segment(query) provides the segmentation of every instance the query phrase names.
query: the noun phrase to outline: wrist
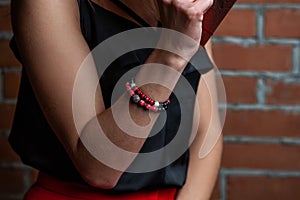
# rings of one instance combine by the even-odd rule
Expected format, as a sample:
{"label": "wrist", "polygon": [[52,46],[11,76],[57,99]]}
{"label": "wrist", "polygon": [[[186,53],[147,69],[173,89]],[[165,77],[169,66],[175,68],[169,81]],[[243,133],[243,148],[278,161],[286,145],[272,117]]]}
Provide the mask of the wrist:
{"label": "wrist", "polygon": [[138,87],[140,87],[150,97],[159,101],[164,101],[168,99],[180,76],[188,62],[188,60],[186,60],[180,56],[174,53],[167,51],[159,49],[154,49],[141,69],[140,69],[135,78]]}
{"label": "wrist", "polygon": [[[164,65],[173,69],[179,72],[180,74],[184,69],[187,64],[188,64],[189,60],[184,58],[179,55],[178,55],[175,53],[164,50],[158,49],[154,49],[151,55],[151,60],[152,60],[156,63],[158,63]],[[151,62],[150,59],[149,61]]]}

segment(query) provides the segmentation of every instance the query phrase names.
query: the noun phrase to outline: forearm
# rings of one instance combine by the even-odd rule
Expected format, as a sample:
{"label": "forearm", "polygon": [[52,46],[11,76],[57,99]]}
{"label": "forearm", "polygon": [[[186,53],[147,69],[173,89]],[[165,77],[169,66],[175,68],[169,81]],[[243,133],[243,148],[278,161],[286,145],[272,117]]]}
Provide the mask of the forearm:
{"label": "forearm", "polygon": [[[80,134],[74,156],[77,167],[87,182],[97,187],[106,188],[110,188],[114,186],[122,174],[132,162],[137,154],[126,154],[126,157],[114,150],[120,148],[130,152],[138,153],[143,145],[155,122],[160,113],[149,112],[134,104],[129,102],[129,95],[125,92],[110,108],[103,111],[87,123],[87,124]],[[141,67],[135,78],[137,84],[142,89],[145,94],[158,101],[164,101],[169,97],[178,79],[181,74],[181,70],[174,70],[174,68],[183,70],[187,62],[176,56],[165,52],[154,50],[147,60],[145,67]],[[106,166],[103,155],[114,158],[119,162],[116,170],[111,166]],[[147,63],[159,63],[167,66],[163,67],[156,65],[147,65]],[[104,134],[111,143],[102,138]],[[144,85],[145,81],[151,82]],[[92,156],[90,149],[86,148],[92,148]],[[97,159],[92,157],[96,155]],[[114,148],[108,144],[112,144]],[[154,84],[158,82],[160,84]],[[101,129],[98,128],[100,125]],[[159,81],[163,80],[164,82]]]}
{"label": "forearm", "polygon": [[[179,191],[176,200],[187,200],[191,199],[200,200],[208,200],[210,196],[214,186],[219,169],[221,160],[223,142],[221,132],[222,134],[222,126],[218,108],[218,96],[214,71],[212,70],[207,73],[202,75],[198,87],[197,97],[198,109],[195,105],[194,118],[194,123],[199,124],[197,133],[190,147],[190,157],[186,182],[184,186]],[[210,44],[206,47],[210,50]]]}
{"label": "forearm", "polygon": [[187,179],[185,185],[177,192],[176,200],[188,200],[192,199],[197,200],[209,200],[216,181],[220,166],[222,150],[222,137],[220,137],[217,143],[212,150],[205,158],[201,159],[197,156],[200,154],[192,154],[190,158],[190,164],[188,170]]}

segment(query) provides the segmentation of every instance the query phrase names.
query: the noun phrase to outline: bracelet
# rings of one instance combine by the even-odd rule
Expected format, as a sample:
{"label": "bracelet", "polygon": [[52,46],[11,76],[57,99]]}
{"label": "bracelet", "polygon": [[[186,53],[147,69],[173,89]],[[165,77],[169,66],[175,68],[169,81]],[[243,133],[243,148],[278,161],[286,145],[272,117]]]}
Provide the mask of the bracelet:
{"label": "bracelet", "polygon": [[126,82],[125,86],[131,97],[131,102],[132,102],[145,109],[148,110],[155,112],[159,111],[163,111],[167,110],[170,103],[171,102],[170,99],[167,99],[167,100],[163,102],[159,102],[154,100],[149,97],[144,93],[143,93],[141,89],[137,87],[135,82],[134,81],[132,78],[130,82]]}

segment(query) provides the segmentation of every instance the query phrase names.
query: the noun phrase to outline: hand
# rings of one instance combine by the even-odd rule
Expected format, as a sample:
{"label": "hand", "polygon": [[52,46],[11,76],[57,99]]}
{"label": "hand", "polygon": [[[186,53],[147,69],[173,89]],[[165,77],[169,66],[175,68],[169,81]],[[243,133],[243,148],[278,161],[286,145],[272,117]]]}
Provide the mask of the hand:
{"label": "hand", "polygon": [[160,40],[160,45],[167,45],[168,47],[173,49],[186,59],[190,59],[194,55],[198,49],[200,45],[201,36],[202,32],[202,25],[203,15],[208,8],[213,4],[213,0],[157,0],[157,4],[159,8],[162,27],[165,28],[175,30],[185,35],[194,40],[186,39],[181,36],[179,40],[178,37],[162,32]]}

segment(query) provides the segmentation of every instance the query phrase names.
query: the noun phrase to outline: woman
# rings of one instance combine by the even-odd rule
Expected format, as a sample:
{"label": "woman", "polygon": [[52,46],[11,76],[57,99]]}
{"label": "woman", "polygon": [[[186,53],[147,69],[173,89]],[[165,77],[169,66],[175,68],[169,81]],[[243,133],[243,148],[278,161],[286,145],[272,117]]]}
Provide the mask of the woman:
{"label": "woman", "polygon": [[[205,70],[201,75],[188,62],[200,48],[201,30],[203,14],[212,4],[212,0],[141,0],[137,1],[73,0],[58,1],[48,0],[12,0],[12,22],[15,35],[10,45],[23,65],[22,79],[14,122],[9,140],[15,150],[21,157],[24,163],[37,168],[40,172],[37,183],[27,192],[24,199],[178,199],[209,199],[218,171],[222,145],[222,137],[204,159],[199,159],[199,151],[210,122],[214,122],[215,132],[220,132],[220,125],[217,119],[217,109],[216,100],[211,101],[209,91],[215,90],[213,70]],[[111,154],[110,147],[106,149],[102,144],[97,145],[97,137],[101,132],[117,146],[130,152],[150,152],[161,148],[175,137],[180,121],[180,109],[179,102],[172,93],[180,79],[180,73],[189,81],[194,91],[198,91],[196,97],[185,97],[191,100],[186,109],[193,111],[197,106],[201,112],[201,119],[194,113],[192,122],[183,143],[178,145],[188,146],[190,135],[193,130],[197,133],[190,147],[171,163],[158,169],[136,173],[129,170],[131,165],[139,162],[139,155],[135,154],[121,161],[118,167],[111,166],[96,157],[88,146],[87,141],[100,148],[100,154],[111,158],[115,156],[120,159],[117,154]],[[156,27],[159,21],[162,27],[177,31],[192,38],[194,42],[177,41],[166,31],[161,31],[157,44],[161,49],[146,49],[130,52],[111,64],[101,77],[95,96],[92,96],[93,80],[98,80],[96,68],[93,62],[89,62],[80,94],[81,99],[74,102],[73,93],[77,75],[83,61],[92,49],[109,37],[121,32],[143,26]],[[132,80],[128,80],[123,92],[116,101],[111,102],[112,93],[117,82],[126,72],[140,64],[146,64],[138,69]],[[166,123],[157,135],[149,137],[155,125],[165,111],[167,115]],[[129,127],[130,133],[120,127],[114,113]],[[159,163],[169,156],[160,154],[155,162]],[[72,107],[72,102],[78,113],[78,117],[75,121]],[[90,106],[92,97],[95,97],[94,106]],[[162,49],[173,49],[176,53],[169,52]],[[164,64],[166,68],[152,63]],[[145,100],[149,96],[153,101]],[[129,103],[129,96],[134,100]],[[101,126],[100,133],[97,125]],[[209,53],[211,47],[207,45]],[[157,84],[157,80],[163,81]]]}

